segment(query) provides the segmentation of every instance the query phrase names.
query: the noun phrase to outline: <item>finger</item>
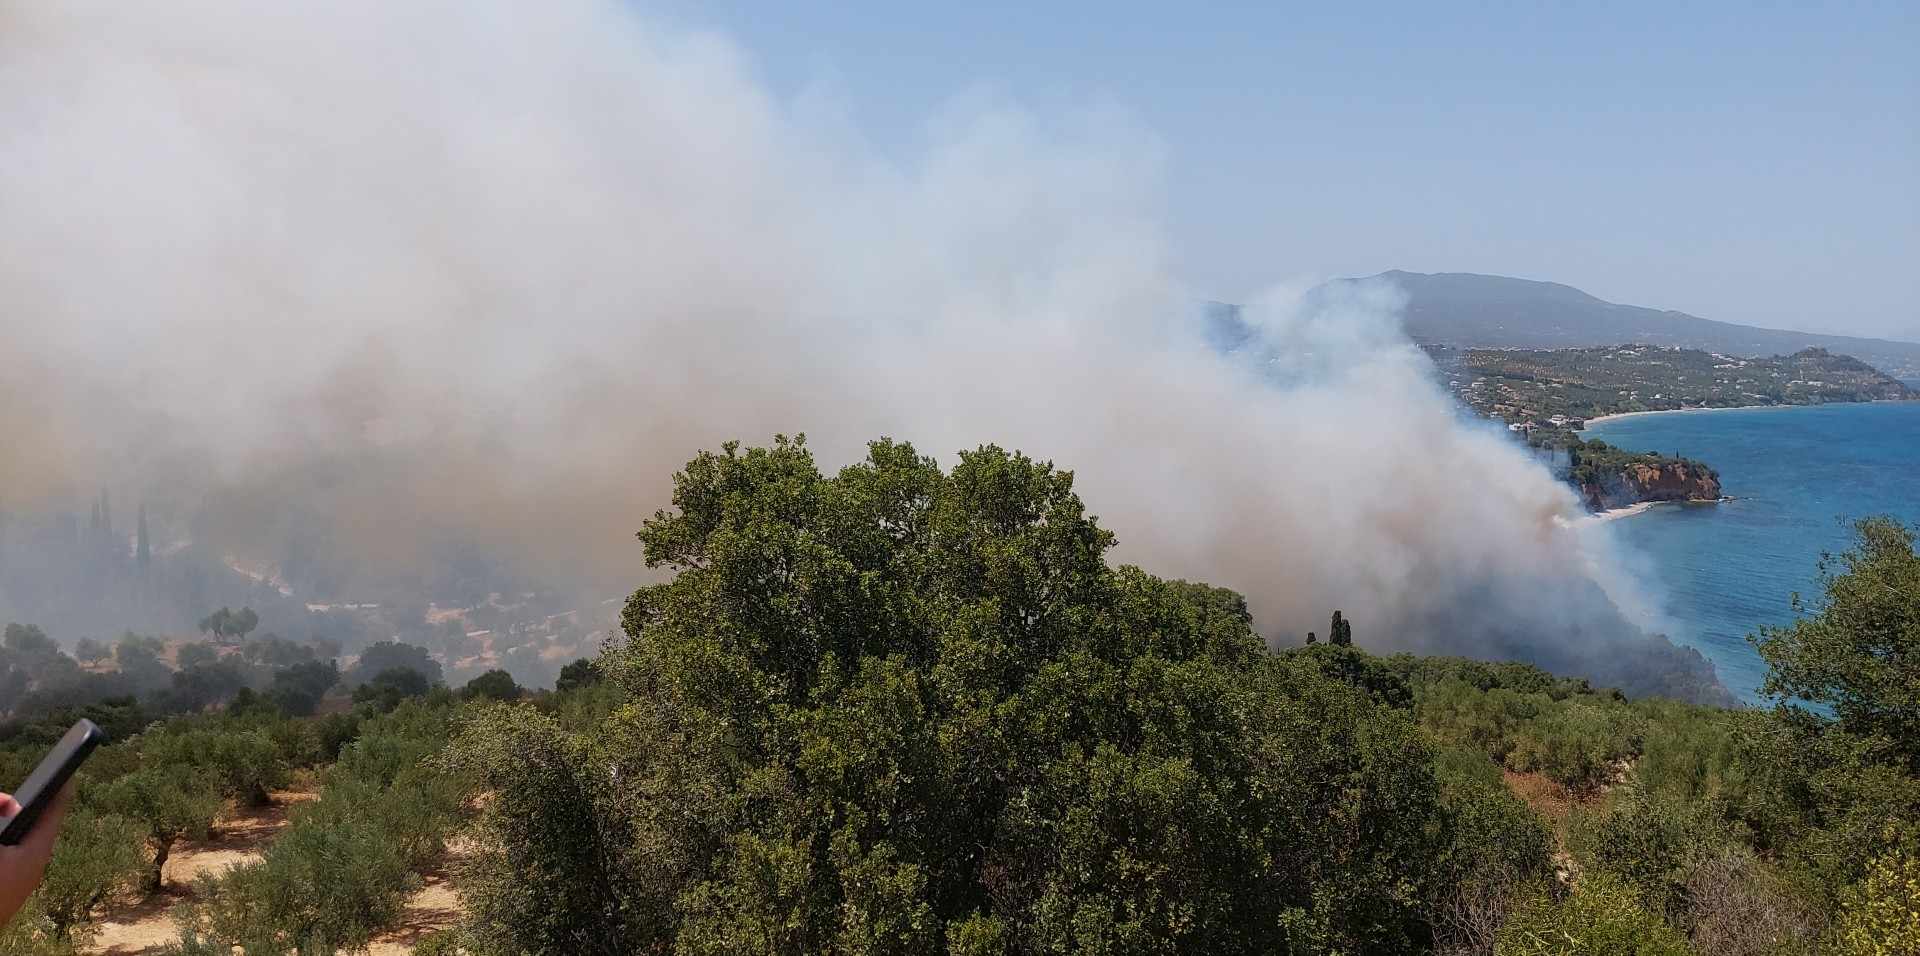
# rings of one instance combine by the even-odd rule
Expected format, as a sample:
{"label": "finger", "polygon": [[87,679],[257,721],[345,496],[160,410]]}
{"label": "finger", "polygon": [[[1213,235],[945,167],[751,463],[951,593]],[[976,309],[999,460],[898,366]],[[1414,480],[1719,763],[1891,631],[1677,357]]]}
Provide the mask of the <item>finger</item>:
{"label": "finger", "polygon": [[22,808],[10,794],[0,793],[0,817],[10,818],[18,814]]}

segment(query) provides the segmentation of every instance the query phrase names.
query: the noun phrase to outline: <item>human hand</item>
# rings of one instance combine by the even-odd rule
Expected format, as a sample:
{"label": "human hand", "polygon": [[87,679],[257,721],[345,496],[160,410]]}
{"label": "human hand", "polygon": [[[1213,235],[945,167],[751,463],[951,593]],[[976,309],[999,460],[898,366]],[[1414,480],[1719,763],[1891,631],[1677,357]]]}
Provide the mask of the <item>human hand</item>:
{"label": "human hand", "polygon": [[[60,826],[72,797],[73,784],[69,783],[48,806],[19,845],[0,846],[0,926],[10,921],[41,882]],[[21,806],[9,795],[0,792],[0,818],[10,818],[20,812]]]}

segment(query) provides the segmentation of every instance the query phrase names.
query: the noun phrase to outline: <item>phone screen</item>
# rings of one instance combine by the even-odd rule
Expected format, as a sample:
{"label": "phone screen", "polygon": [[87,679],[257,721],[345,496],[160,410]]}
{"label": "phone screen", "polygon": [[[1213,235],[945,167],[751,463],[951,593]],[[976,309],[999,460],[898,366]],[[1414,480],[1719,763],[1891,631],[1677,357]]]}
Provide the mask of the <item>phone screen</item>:
{"label": "phone screen", "polygon": [[0,845],[13,845],[19,843],[51,801],[104,736],[100,728],[90,721],[82,719],[69,730],[12,795],[22,808],[19,814],[6,821],[4,827],[0,827]]}

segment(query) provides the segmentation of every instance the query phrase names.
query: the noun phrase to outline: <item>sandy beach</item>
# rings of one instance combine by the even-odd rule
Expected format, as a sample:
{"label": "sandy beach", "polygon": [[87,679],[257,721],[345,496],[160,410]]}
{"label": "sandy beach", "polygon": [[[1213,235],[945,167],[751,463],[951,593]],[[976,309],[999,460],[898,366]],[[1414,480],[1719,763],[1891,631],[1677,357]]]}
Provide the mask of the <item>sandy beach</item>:
{"label": "sandy beach", "polygon": [[1612,420],[1652,415],[1704,413],[1735,411],[1784,410],[1825,407],[1829,405],[1852,405],[1879,404],[1883,401],[1899,401],[1897,400],[1882,400],[1870,402],[1829,402],[1814,404],[1784,404],[1686,408],[1674,409],[1649,410],[1610,414],[1591,418],[1585,420],[1588,426]]}
{"label": "sandy beach", "polygon": [[1636,411],[1610,414],[1587,419],[1585,423],[1589,426],[1612,420],[1654,415],[1733,411],[1747,411],[1759,409],[1771,409],[1813,407],[1818,406],[1786,405],[1752,405],[1748,406],[1706,407]]}
{"label": "sandy beach", "polygon": [[1590,521],[1612,521],[1643,513],[1656,505],[1667,502],[1651,501],[1644,501],[1625,507],[1591,513],[1587,516]]}

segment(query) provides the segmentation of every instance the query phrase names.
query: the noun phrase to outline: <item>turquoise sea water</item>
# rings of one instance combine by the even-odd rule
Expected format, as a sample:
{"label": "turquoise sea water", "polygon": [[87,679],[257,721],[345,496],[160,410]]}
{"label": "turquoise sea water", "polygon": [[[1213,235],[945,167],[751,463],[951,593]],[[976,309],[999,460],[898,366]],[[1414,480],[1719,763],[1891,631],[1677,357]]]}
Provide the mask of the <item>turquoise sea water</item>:
{"label": "turquoise sea water", "polygon": [[1643,556],[1655,594],[1669,618],[1670,636],[1707,654],[1730,690],[1752,701],[1763,674],[1762,664],[1745,637],[1762,625],[1791,622],[1791,593],[1817,594],[1819,554],[1848,547],[1850,520],[1873,514],[1891,514],[1913,525],[1920,524],[1920,402],[1666,413],[1617,419],[1593,425],[1586,434],[1627,449],[1678,453],[1705,461],[1719,470],[1724,492],[1737,500],[1706,506],[1663,505],[1611,523],[1620,540]]}

